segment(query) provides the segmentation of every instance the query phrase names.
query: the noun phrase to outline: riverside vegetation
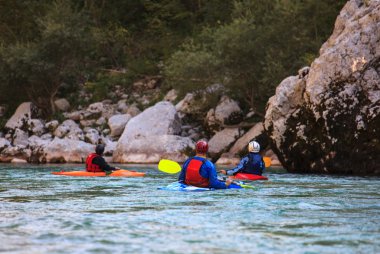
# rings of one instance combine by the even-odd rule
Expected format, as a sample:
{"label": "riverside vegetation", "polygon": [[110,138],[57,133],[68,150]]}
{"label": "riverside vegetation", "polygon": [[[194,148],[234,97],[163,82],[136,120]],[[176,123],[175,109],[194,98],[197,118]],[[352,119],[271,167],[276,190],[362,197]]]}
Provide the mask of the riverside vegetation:
{"label": "riverside vegetation", "polygon": [[[193,147],[193,141],[201,137],[210,139],[210,156],[220,163],[235,163],[249,140],[256,138],[267,148],[266,153],[289,170],[296,172],[375,174],[378,163],[373,155],[377,153],[379,136],[376,130],[379,117],[378,81],[379,65],[378,35],[379,5],[378,1],[266,1],[262,0],[242,1],[192,1],[188,0],[144,1],[77,1],[61,0],[40,2],[31,1],[4,1],[0,2],[1,22],[0,75],[1,125],[5,126],[0,134],[0,161],[59,162],[81,162],[86,153],[98,142],[106,143],[115,162],[156,162],[162,155],[180,162]],[[364,170],[356,170],[359,163],[347,168],[347,155],[359,162],[363,155],[369,158]],[[356,114],[352,117],[340,106],[352,102],[349,96],[360,96],[360,103],[350,103]],[[349,128],[344,137],[338,134],[344,130],[336,124],[356,127]],[[298,78],[284,78],[309,65],[300,70]],[[351,149],[351,145],[360,142],[362,146]],[[8,120],[18,105],[16,113]],[[306,134],[312,142],[305,141]],[[21,104],[25,100],[33,103]],[[340,115],[336,122],[337,111]]]}

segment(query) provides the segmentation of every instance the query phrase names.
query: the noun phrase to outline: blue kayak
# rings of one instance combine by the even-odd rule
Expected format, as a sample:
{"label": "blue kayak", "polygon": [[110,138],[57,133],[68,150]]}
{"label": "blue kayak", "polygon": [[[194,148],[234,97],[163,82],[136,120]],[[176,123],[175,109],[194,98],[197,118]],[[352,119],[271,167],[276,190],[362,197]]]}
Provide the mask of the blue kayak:
{"label": "blue kayak", "polygon": [[[212,191],[217,189],[211,188],[205,188],[188,185],[177,182],[175,182],[163,187],[162,187],[157,188],[161,190],[176,191],[196,192],[203,191]],[[233,184],[233,183],[227,188],[230,189],[242,189],[242,187],[236,184]]]}

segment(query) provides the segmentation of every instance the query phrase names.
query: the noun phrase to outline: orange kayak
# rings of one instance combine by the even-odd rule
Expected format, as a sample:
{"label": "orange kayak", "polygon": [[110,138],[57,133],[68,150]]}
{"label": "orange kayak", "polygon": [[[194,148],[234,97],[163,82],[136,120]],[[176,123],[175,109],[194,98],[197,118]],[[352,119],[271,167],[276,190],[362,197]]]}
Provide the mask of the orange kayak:
{"label": "orange kayak", "polygon": [[[52,172],[52,174],[57,175],[71,176],[84,177],[105,177],[107,173],[103,172],[97,172],[77,171],[61,171],[59,172]],[[114,177],[142,177],[146,174],[145,173],[133,171],[125,170],[118,170],[113,172],[109,175],[107,176]]]}

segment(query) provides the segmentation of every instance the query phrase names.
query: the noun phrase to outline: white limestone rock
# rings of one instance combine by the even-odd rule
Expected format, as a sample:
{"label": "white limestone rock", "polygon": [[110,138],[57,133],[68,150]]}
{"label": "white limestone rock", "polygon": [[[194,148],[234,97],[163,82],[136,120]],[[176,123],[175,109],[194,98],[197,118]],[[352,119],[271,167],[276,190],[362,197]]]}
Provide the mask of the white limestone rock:
{"label": "white limestone rock", "polygon": [[108,123],[109,126],[111,131],[111,136],[114,137],[120,136],[123,132],[126,125],[131,118],[132,120],[132,116],[128,114],[124,114],[122,115],[115,115],[109,118]]}
{"label": "white limestone rock", "polygon": [[250,130],[237,140],[234,145],[233,145],[229,151],[229,153],[237,155],[235,154],[237,154],[243,150],[246,150],[248,146],[248,143],[254,139],[256,137],[260,135],[264,132],[263,124],[261,123],[257,123],[257,124],[253,126]]}
{"label": "white limestone rock", "polygon": [[181,160],[185,157],[184,152],[188,146],[193,146],[192,142],[189,138],[185,138],[175,135],[180,133],[181,123],[177,115],[177,112],[174,107],[170,102],[159,102],[133,118],[127,123],[123,133],[118,142],[113,157],[114,162],[137,162],[141,163],[145,161],[147,163],[159,161],[160,156],[168,156],[171,158]]}
{"label": "white limestone rock", "polygon": [[59,111],[66,112],[70,109],[70,103],[66,100],[68,99],[62,98],[60,99],[58,99],[54,101],[54,104]]}
{"label": "white limestone rock", "polygon": [[26,123],[27,125],[27,121],[32,118],[33,107],[34,107],[32,103],[30,102],[25,102],[21,104],[20,104],[13,115],[12,116],[7,122],[5,126],[5,128],[10,129],[22,128]]}
{"label": "white limestone rock", "polygon": [[221,153],[225,151],[238,139],[240,134],[238,128],[226,128],[219,132],[218,132],[210,139],[209,144],[209,154],[213,157],[220,155]]}
{"label": "white limestone rock", "polygon": [[43,154],[40,160],[49,163],[65,162],[70,163],[84,163],[86,158],[87,158],[88,154],[93,153],[95,149],[94,145],[86,143],[82,141],[69,139],[65,138],[66,139],[61,139],[57,137],[45,147]]}

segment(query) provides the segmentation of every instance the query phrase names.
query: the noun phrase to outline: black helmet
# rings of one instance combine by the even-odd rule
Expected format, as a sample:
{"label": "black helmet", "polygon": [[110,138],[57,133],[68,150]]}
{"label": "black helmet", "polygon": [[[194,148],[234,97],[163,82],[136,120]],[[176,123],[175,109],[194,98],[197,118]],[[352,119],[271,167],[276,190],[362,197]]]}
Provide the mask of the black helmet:
{"label": "black helmet", "polygon": [[96,154],[101,155],[103,154],[105,149],[105,145],[103,144],[98,144],[95,149]]}

